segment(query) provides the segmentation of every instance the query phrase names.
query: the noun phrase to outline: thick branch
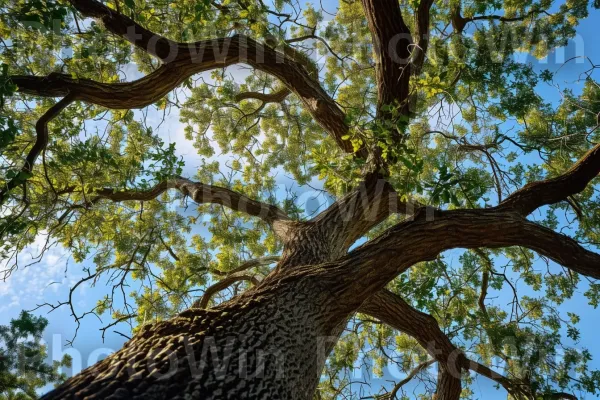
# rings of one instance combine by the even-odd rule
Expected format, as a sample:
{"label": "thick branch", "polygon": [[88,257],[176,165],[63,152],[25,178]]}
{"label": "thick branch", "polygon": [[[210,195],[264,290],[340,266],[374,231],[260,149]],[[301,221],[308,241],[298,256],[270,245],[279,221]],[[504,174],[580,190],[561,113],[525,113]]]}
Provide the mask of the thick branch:
{"label": "thick branch", "polygon": [[113,189],[103,189],[94,192],[95,196],[89,203],[95,203],[103,199],[111,200],[116,202],[125,201],[147,201],[155,199],[163,193],[170,189],[176,189],[196,202],[200,204],[206,203],[219,204],[237,211],[245,213],[249,215],[261,218],[266,222],[272,224],[278,221],[286,221],[290,219],[284,212],[275,206],[259,202],[239,193],[226,188],[195,182],[189,180],[184,178],[175,178],[168,181],[164,181],[147,190],[116,191]]}
{"label": "thick branch", "polygon": [[419,343],[435,360],[439,362],[440,374],[438,378],[437,399],[459,399],[461,391],[461,370],[466,366],[466,358],[463,353],[452,344],[447,336],[443,334],[434,318],[415,309],[397,295],[387,290],[383,289],[371,297],[360,307],[359,312],[367,314],[380,320],[390,326],[415,338]]}
{"label": "thick branch", "polygon": [[396,103],[401,109],[402,115],[408,115],[409,107],[408,99],[409,95],[410,67],[410,47],[412,43],[411,32],[403,20],[398,0],[361,0],[372,37],[376,59],[376,75],[378,87],[378,109],[381,113],[383,105],[392,105]]}
{"label": "thick branch", "polygon": [[144,28],[135,22],[130,18],[111,9],[99,2],[94,0],[68,0],[79,12],[85,16],[93,18],[102,24],[110,32],[125,39],[142,50],[162,60],[168,58],[171,53],[172,49],[178,47],[177,43]]}
{"label": "thick branch", "polygon": [[104,84],[85,79],[74,79],[66,75],[52,74],[47,77],[17,76],[11,78],[21,92],[41,96],[61,96],[69,92],[73,93],[76,99],[114,109],[142,108],[160,99],[193,74],[238,63],[246,63],[257,69],[277,77],[292,91],[298,95],[314,118],[334,139],[345,152],[353,152],[351,141],[342,139],[348,132],[345,116],[335,102],[323,89],[311,69],[288,54],[287,46],[282,53],[242,35],[190,43],[175,43],[142,27],[129,18],[107,7],[95,0],[70,0],[72,5],[85,16],[99,19],[109,31],[124,38],[143,50],[158,57],[164,62],[163,66],[153,73],[139,80],[130,83]]}
{"label": "thick branch", "polygon": [[456,358],[455,373],[460,374],[461,367],[464,363],[464,356],[461,351],[454,346],[446,335],[441,331],[437,322],[433,317],[414,308],[407,303],[399,296],[386,289],[381,289],[362,304],[358,311],[378,319],[393,328],[415,338],[424,349],[436,360],[446,365],[451,357]]}
{"label": "thick branch", "polygon": [[[277,267],[280,271],[301,265],[318,264],[334,261],[347,254],[348,250],[358,239],[366,234],[375,226],[393,214],[413,215],[422,205],[402,200],[387,181],[383,179],[377,174],[368,174],[363,183],[357,188],[337,201],[310,221],[294,223],[282,224],[281,236],[286,243],[282,256],[282,260]],[[286,233],[285,228],[289,228]],[[310,246],[305,245],[310,242]]]}
{"label": "thick branch", "polygon": [[412,55],[412,74],[417,75],[419,74],[423,66],[429,43],[430,25],[430,10],[435,0],[420,0],[416,15],[416,24],[417,30],[416,34],[417,40],[417,44],[413,50]]}
{"label": "thick branch", "polygon": [[271,103],[281,103],[291,94],[291,90],[287,89],[282,89],[272,93],[250,92],[244,92],[239,94],[235,96],[235,100],[238,102],[249,99],[258,100],[264,104]]}
{"label": "thick branch", "polygon": [[351,312],[357,309],[362,301],[383,287],[396,276],[419,262],[434,260],[441,252],[456,248],[502,248],[514,246],[521,246],[529,248],[579,273],[595,278],[600,278],[600,255],[587,250],[570,238],[528,221],[515,212],[498,209],[441,211],[427,217],[425,210],[421,210],[414,219],[396,225],[377,238],[354,250],[332,265],[325,266],[343,282],[336,285],[347,284],[340,296]]}
{"label": "thick branch", "polygon": [[486,366],[468,359],[460,349],[455,346],[439,327],[438,323],[433,317],[414,308],[407,303],[399,296],[387,290],[383,289],[367,300],[358,311],[377,319],[395,329],[415,338],[424,349],[438,362],[445,377],[440,376],[438,392],[459,394],[459,391],[443,390],[444,387],[456,388],[456,385],[460,385],[460,371],[464,369],[473,371],[494,381],[501,385],[516,399],[529,399],[529,390],[522,383],[511,380],[497,373]]}
{"label": "thick branch", "polygon": [[344,254],[353,243],[391,215],[396,214],[412,215],[422,205],[402,200],[390,184],[378,174],[370,173],[357,188],[337,201],[311,221],[319,226],[321,230],[329,232],[332,242],[338,242],[341,250]]}
{"label": "thick branch", "polygon": [[584,156],[566,172],[558,177],[536,182],[530,183],[525,186],[508,197],[504,202],[500,204],[500,208],[508,209],[512,209],[525,216],[542,206],[556,203],[568,199],[568,197],[574,195],[583,191],[587,186],[600,172],[600,145],[597,145]]}
{"label": "thick branch", "polygon": [[[304,66],[286,55],[245,36],[237,35],[232,37],[207,40],[189,44],[181,43],[176,47],[171,49],[174,59],[147,76],[136,81],[124,83],[101,83],[86,79],[76,79],[68,75],[53,73],[46,77],[26,76],[12,76],[11,80],[18,86],[19,91],[31,95],[52,97],[63,96],[71,92],[75,99],[113,109],[129,109],[142,108],[159,100],[192,75],[198,73],[239,63],[244,63],[278,78],[301,99],[307,109],[315,119],[332,137],[345,152],[353,153],[351,141],[342,138],[348,135],[348,126],[345,121],[345,115],[330,96],[324,91],[317,80],[312,78]],[[367,155],[361,153],[362,158]]]}

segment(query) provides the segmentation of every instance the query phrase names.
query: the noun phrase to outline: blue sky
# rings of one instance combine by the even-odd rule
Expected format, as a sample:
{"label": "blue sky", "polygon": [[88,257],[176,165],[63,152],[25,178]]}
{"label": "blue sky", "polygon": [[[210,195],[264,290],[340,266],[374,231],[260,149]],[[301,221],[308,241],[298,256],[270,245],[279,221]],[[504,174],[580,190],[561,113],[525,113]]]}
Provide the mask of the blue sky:
{"label": "blue sky", "polygon": [[[0,324],[6,324],[24,309],[31,309],[44,302],[54,303],[66,299],[70,286],[83,276],[82,265],[77,265],[61,247],[55,247],[46,253],[42,260],[26,267],[28,263],[35,261],[44,244],[44,238],[40,238],[22,257],[19,270],[5,282],[0,282]],[[84,368],[122,346],[126,339],[111,330],[107,332],[103,342],[100,330],[109,320],[102,322],[90,316],[84,320],[72,348],[66,347],[66,341],[72,338],[77,326],[68,308],[64,307],[47,314],[45,310],[35,311],[39,315],[44,315],[50,322],[44,337],[49,346],[49,353],[53,359],[60,359],[62,352],[67,352],[74,357],[75,373],[79,368]],[[564,86],[578,90],[578,84],[574,84],[578,74],[590,65],[573,61],[560,68],[562,62],[576,55],[584,55],[600,64],[600,45],[598,41],[598,26],[600,22],[600,13],[595,12],[579,26],[577,38],[563,51],[554,52],[547,60],[538,61],[524,56],[521,61],[534,63],[537,70],[548,69],[552,71],[561,70],[556,80]],[[580,325],[582,338],[577,347],[589,349],[593,355],[598,355],[598,359],[591,366],[600,369],[600,343],[596,340],[600,311],[590,307],[582,294],[585,290],[585,284],[574,299],[566,302],[560,309],[565,312],[576,311],[582,318]],[[183,126],[178,120],[177,112],[173,111],[162,125],[159,131],[167,142],[177,142],[178,153],[186,158],[186,173],[192,176],[202,161],[194,152],[191,143],[186,143],[183,134]],[[90,287],[84,285],[75,292],[75,304],[79,312],[92,308],[104,294],[105,288],[101,285]],[[475,384],[476,398],[489,399],[506,399],[505,393],[494,389],[492,384],[486,379],[478,379]],[[540,93],[547,99],[559,99],[557,90],[546,85],[539,85]],[[371,383],[374,389],[381,385],[390,385],[387,381],[393,375],[389,372],[383,380],[372,379]],[[280,178],[283,196],[285,187],[290,182],[283,174]],[[114,329],[129,335],[128,327],[123,323]],[[312,200],[309,192],[302,199],[312,204],[323,199]],[[150,115],[152,125],[157,125],[159,120],[157,115]],[[456,255],[448,254],[448,258],[458,261]],[[333,6],[325,4],[330,11]],[[403,378],[396,375],[396,380]]]}

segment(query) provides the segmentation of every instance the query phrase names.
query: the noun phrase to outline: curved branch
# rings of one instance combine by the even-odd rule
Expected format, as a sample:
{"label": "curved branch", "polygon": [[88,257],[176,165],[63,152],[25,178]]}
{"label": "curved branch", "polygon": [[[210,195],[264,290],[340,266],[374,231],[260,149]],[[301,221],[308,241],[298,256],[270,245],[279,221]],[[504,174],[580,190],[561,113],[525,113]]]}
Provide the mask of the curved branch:
{"label": "curved branch", "polygon": [[[53,73],[46,77],[24,76],[12,76],[12,80],[22,92],[33,95],[55,97],[73,93],[75,99],[113,109],[128,109],[145,107],[162,98],[186,79],[194,74],[239,63],[245,63],[259,70],[275,76],[283,82],[289,90],[297,94],[313,117],[332,137],[345,152],[354,153],[351,141],[343,138],[348,136],[349,128],[345,120],[345,114],[321,86],[311,66],[306,65],[294,56],[296,50],[285,44],[283,53],[243,35],[205,40],[191,43],[176,43],[142,27],[131,19],[107,7],[95,0],[70,0],[71,4],[84,15],[100,20],[109,31],[124,38],[141,49],[160,58],[164,64],[151,74],[135,82],[109,84],[96,82],[88,79],[76,79],[66,75]],[[356,153],[361,157],[366,158],[366,151],[362,149]]]}
{"label": "curved branch", "polygon": [[285,88],[272,93],[250,92],[244,92],[239,94],[235,96],[235,100],[238,102],[249,99],[260,100],[263,104],[272,103],[280,103],[284,101],[291,93],[290,89]]}
{"label": "curved branch", "polygon": [[225,289],[235,283],[243,281],[248,281],[257,286],[260,281],[259,276],[254,274],[250,274],[243,271],[230,274],[221,280],[211,286],[207,288],[202,297],[193,304],[191,308],[200,308],[205,309],[208,305],[213,296],[220,291]]}
{"label": "curved branch", "polygon": [[[523,232],[522,245],[541,254],[566,267],[580,274],[591,277],[596,279],[600,279],[600,255],[584,248],[576,241],[569,237],[532,222],[526,221],[523,226]],[[521,245],[518,242],[514,245]]]}
{"label": "curved branch", "polygon": [[130,18],[114,10],[95,0],[69,0],[72,6],[78,11],[85,16],[93,18],[102,24],[110,32],[125,39],[142,50],[162,60],[168,58],[173,47],[177,47],[177,43],[144,28],[135,22]]}
{"label": "curved branch", "polygon": [[[172,50],[175,58],[152,73],[136,81],[124,83],[102,83],[87,79],[79,79],[63,74],[52,73],[46,77],[26,76],[10,76],[21,92],[32,95],[51,97],[62,96],[72,92],[75,99],[113,109],[132,109],[145,107],[161,99],[190,76],[198,73],[239,63],[244,63],[280,79],[286,87],[297,95],[315,119],[330,135],[343,150],[349,153],[354,152],[351,141],[343,138],[347,137],[349,128],[345,121],[345,114],[306,69],[303,64],[280,52],[245,36],[237,35],[231,37],[206,40],[194,43],[181,43]],[[363,150],[356,153],[362,157],[367,157]]]}
{"label": "curved branch", "polygon": [[278,221],[287,221],[291,219],[282,210],[275,206],[254,200],[244,195],[226,188],[195,182],[185,178],[178,177],[170,180],[161,182],[147,190],[132,190],[116,191],[113,189],[101,189],[93,192],[95,196],[88,202],[93,204],[103,199],[111,200],[115,202],[128,201],[149,201],[155,199],[169,189],[178,189],[183,195],[188,196],[194,201],[199,204],[209,203],[222,205],[236,211],[242,212],[262,219],[266,222],[272,224]]}
{"label": "curved branch", "polygon": [[31,175],[35,163],[38,157],[45,149],[49,141],[48,130],[48,123],[58,115],[63,110],[74,101],[74,97],[71,93],[66,93],[65,97],[59,101],[53,106],[47,110],[37,122],[35,127],[36,131],[36,140],[29,152],[19,173],[6,183],[0,192],[0,206],[6,201],[8,193],[17,186],[21,185],[27,180],[27,176]]}
{"label": "curved branch", "polygon": [[461,371],[467,364],[467,360],[463,353],[451,343],[448,337],[441,331],[437,322],[434,318],[413,308],[399,296],[383,288],[370,298],[360,307],[359,312],[367,314],[378,319],[395,329],[414,337],[425,350],[432,356],[434,360],[439,362],[440,374],[438,378],[437,399],[459,399],[461,391]]}
{"label": "curved branch", "polygon": [[407,303],[399,296],[387,290],[383,289],[367,300],[358,311],[377,319],[395,329],[407,334],[417,340],[420,345],[439,363],[443,376],[438,377],[438,389],[439,395],[453,393],[445,387],[455,388],[454,394],[461,393],[455,387],[460,387],[460,370],[470,370],[498,383],[510,394],[517,399],[532,399],[530,392],[522,383],[507,378],[484,365],[468,359],[460,349],[455,346],[439,327],[435,318],[416,309]]}
{"label": "curved branch", "polygon": [[525,216],[542,206],[556,203],[565,200],[574,195],[583,191],[587,186],[600,172],[600,144],[594,147],[567,171],[558,177],[536,182],[529,183],[521,189],[515,192],[499,205],[500,208],[515,210],[522,215]]}
{"label": "curved branch", "polygon": [[495,208],[491,209],[439,211],[428,217],[423,209],[411,220],[403,222],[391,228],[377,238],[354,250],[345,257],[331,265],[326,265],[336,277],[345,281],[351,280],[340,295],[351,313],[360,306],[361,300],[369,297],[382,288],[396,276],[419,262],[434,260],[438,255],[444,251],[456,248],[502,248],[514,246],[521,246],[529,248],[578,273],[595,278],[600,278],[600,255],[587,250],[571,239],[527,220],[515,212]]}

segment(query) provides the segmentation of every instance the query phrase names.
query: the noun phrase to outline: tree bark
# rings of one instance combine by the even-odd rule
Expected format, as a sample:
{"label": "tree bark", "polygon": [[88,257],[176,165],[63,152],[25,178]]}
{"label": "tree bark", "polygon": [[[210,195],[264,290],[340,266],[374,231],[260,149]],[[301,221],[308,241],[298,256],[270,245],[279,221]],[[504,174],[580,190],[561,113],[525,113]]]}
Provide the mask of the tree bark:
{"label": "tree bark", "polygon": [[318,383],[321,370],[348,317],[347,307],[335,305],[334,295],[315,275],[306,271],[287,274],[218,307],[208,310],[192,308],[173,319],[145,327],[118,352],[84,371],[47,395],[43,399],[259,399],[311,399]]}

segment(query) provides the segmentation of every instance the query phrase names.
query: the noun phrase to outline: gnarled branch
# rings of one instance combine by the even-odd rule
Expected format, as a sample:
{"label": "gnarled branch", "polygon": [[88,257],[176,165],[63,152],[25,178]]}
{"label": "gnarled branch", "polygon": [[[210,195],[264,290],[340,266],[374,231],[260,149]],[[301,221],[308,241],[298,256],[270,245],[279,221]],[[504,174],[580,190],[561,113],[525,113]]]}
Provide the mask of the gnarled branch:
{"label": "gnarled branch", "polygon": [[467,358],[463,352],[452,343],[448,337],[439,327],[438,323],[433,317],[414,308],[397,295],[387,290],[383,289],[367,300],[358,311],[380,320],[387,325],[416,339],[419,343],[439,364],[442,373],[438,379],[438,396],[456,396],[460,395],[460,370],[470,370],[498,383],[510,394],[516,399],[532,399],[530,389],[521,382],[507,378],[484,365]]}
{"label": "gnarled branch", "polygon": [[35,127],[36,131],[36,140],[26,157],[25,161],[18,174],[8,181],[0,191],[0,206],[6,201],[8,193],[17,186],[22,184],[27,178],[22,174],[31,175],[34,165],[38,157],[45,149],[49,141],[48,128],[48,123],[58,115],[58,114],[74,101],[74,97],[71,93],[66,93],[65,97],[59,101],[53,106],[47,110],[37,122]]}
{"label": "gnarled branch", "polygon": [[438,399],[460,399],[461,387],[461,371],[466,364],[466,358],[463,353],[452,344],[447,336],[443,334],[434,318],[413,308],[399,296],[387,290],[383,289],[372,296],[360,307],[359,312],[367,314],[380,320],[395,329],[414,337],[419,343],[435,360],[439,362],[440,374],[438,378]]}
{"label": "gnarled branch", "polygon": [[255,200],[229,189],[217,186],[192,181],[183,177],[178,177],[168,180],[162,181],[151,188],[147,190],[122,190],[118,191],[111,188],[95,190],[92,197],[85,206],[92,205],[104,199],[110,200],[115,202],[128,201],[149,201],[155,199],[162,194],[170,189],[177,189],[184,195],[189,197],[198,204],[203,204],[207,203],[218,204],[243,213],[260,218],[271,225],[279,221],[287,221],[291,219],[278,207]]}
{"label": "gnarled branch", "polygon": [[192,308],[200,308],[205,309],[208,305],[213,296],[220,291],[223,290],[237,282],[248,281],[255,285],[257,285],[260,281],[259,275],[255,274],[251,274],[245,271],[242,271],[234,273],[228,275],[224,278],[206,289],[203,296],[195,302],[192,306]]}
{"label": "gnarled branch", "polygon": [[278,78],[293,92],[300,98],[307,109],[343,150],[350,153],[354,152],[351,141],[342,137],[347,137],[349,128],[345,121],[345,115],[332,98],[325,92],[316,79],[312,78],[304,66],[286,55],[245,36],[238,35],[230,37],[206,40],[194,43],[182,44],[175,48],[176,56],[174,60],[162,66],[152,73],[136,81],[124,83],[102,83],[87,79],[73,78],[69,75],[53,73],[46,77],[28,76],[11,76],[11,80],[16,84],[20,92],[37,96],[56,97],[72,93],[74,99],[113,109],[129,109],[142,108],[159,100],[189,77],[198,73],[239,63],[244,63]]}
{"label": "gnarled branch", "polygon": [[357,309],[360,305],[355,303],[381,289],[396,276],[419,262],[434,260],[441,252],[456,248],[502,248],[514,246],[522,246],[533,250],[576,272],[595,278],[600,278],[600,255],[585,249],[572,239],[529,221],[513,211],[497,209],[440,211],[428,218],[425,210],[421,210],[414,219],[403,222],[390,229],[377,238],[356,249],[332,265],[326,265],[338,278],[349,282],[342,296],[350,312]]}
{"label": "gnarled branch", "polygon": [[116,35],[122,37],[126,40],[142,50],[162,60],[169,57],[173,48],[178,46],[178,43],[159,35],[144,28],[135,22],[130,18],[114,10],[95,0],[69,0],[72,6],[85,16],[93,18],[102,24],[107,30]]}
{"label": "gnarled branch", "polygon": [[529,183],[521,189],[515,192],[500,204],[499,208],[516,210],[521,215],[526,216],[540,207],[566,200],[573,195],[582,192],[587,186],[600,172],[600,145],[596,145],[565,173],[557,177],[541,181]]}

